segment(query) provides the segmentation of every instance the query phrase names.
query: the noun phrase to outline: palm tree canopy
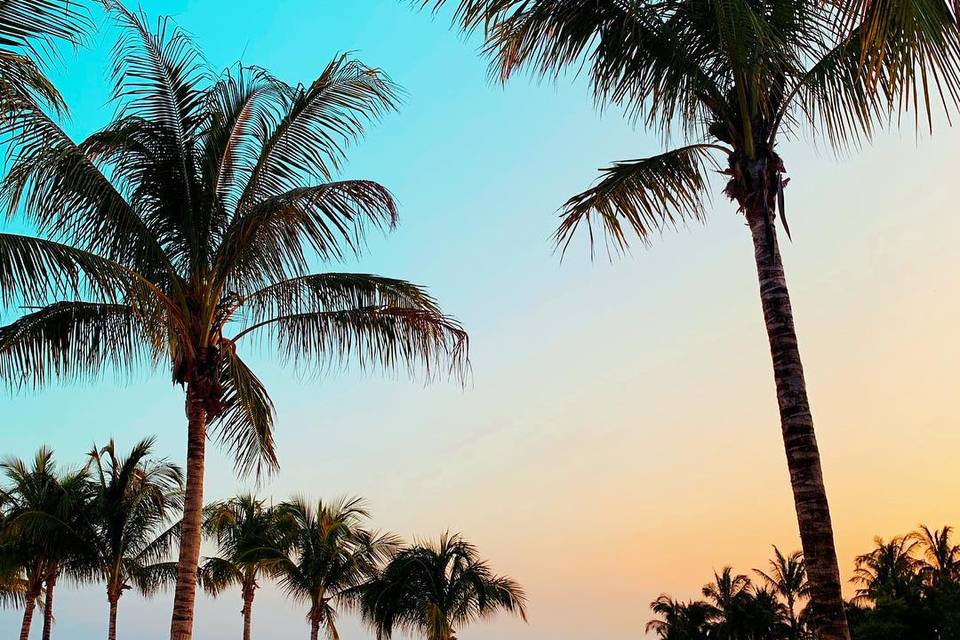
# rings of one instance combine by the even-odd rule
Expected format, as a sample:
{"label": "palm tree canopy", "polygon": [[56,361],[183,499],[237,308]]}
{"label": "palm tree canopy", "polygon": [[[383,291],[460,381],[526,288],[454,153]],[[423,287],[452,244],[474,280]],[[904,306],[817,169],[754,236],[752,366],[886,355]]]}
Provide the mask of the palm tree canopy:
{"label": "palm tree canopy", "polygon": [[791,602],[807,595],[808,587],[802,552],[796,551],[786,556],[774,545],[774,556],[769,562],[769,569],[765,571],[755,569],[754,571],[768,587],[781,597]]}
{"label": "palm tree canopy", "polygon": [[250,495],[242,495],[223,502],[212,504],[206,510],[204,526],[206,535],[216,541],[219,555],[205,559],[200,575],[201,584],[208,593],[215,596],[231,586],[256,586],[258,575],[264,571],[276,575],[278,565],[286,559],[285,548],[289,531],[285,524],[292,524],[288,518],[281,518],[279,510]]}
{"label": "palm tree canopy", "polygon": [[896,536],[888,542],[879,537],[874,538],[875,548],[870,552],[857,556],[855,560],[855,569],[851,582],[859,585],[854,603],[876,601],[880,596],[899,597],[909,597],[919,593],[920,585],[920,562],[914,555],[920,543],[911,536]]}
{"label": "palm tree canopy", "polygon": [[309,86],[291,86],[258,68],[236,67],[214,75],[185,33],[164,18],[153,27],[147,17],[110,2],[123,34],[114,51],[116,120],[77,144],[40,108],[25,109],[5,127],[13,136],[11,168],[0,190],[7,212],[25,211],[42,237],[0,234],[0,293],[7,304],[15,300],[36,308],[0,330],[0,376],[11,385],[39,385],[51,378],[91,378],[109,370],[125,373],[139,366],[168,365],[173,381],[195,389],[223,441],[234,450],[240,471],[274,469],[273,406],[265,387],[238,353],[240,344],[270,344],[272,355],[315,370],[359,360],[360,366],[405,367],[412,371],[464,373],[467,363],[467,334],[423,289],[406,281],[365,274],[313,273],[311,267],[361,252],[367,229],[389,229],[396,223],[397,209],[389,190],[372,180],[336,178],[348,146],[360,138],[368,124],[397,106],[397,89],[382,72],[343,55],[335,58]]}
{"label": "palm tree canopy", "polygon": [[120,455],[113,440],[101,448],[95,448],[87,455],[93,495],[87,511],[87,527],[85,532],[88,542],[89,560],[88,577],[105,581],[112,596],[119,597],[123,590],[134,587],[149,595],[169,582],[172,567],[165,559],[176,541],[177,518],[183,502],[183,472],[178,466],[167,461],[151,458],[154,439],[145,439],[134,446],[126,456]]}
{"label": "palm tree canopy", "polygon": [[[493,73],[504,81],[523,68],[541,77],[556,77],[568,69],[585,73],[599,105],[613,105],[668,137],[679,131],[690,143],[673,151],[646,158],[621,162],[603,170],[595,186],[567,201],[555,239],[565,247],[580,224],[590,227],[598,219],[612,250],[621,251],[629,245],[628,229],[645,243],[656,232],[704,217],[711,171],[723,169],[732,176],[726,195],[743,203],[742,163],[755,158],[769,159],[776,185],[785,171],[773,150],[780,134],[821,133],[835,146],[843,147],[870,135],[876,125],[887,122],[891,112],[909,109],[930,115],[936,101],[952,107],[960,95],[960,49],[955,12],[946,0],[896,0],[889,2],[811,2],[804,0],[508,0],[422,0],[423,6],[455,5],[454,20],[467,29],[483,27]],[[782,217],[782,194],[771,194],[779,203]]]}
{"label": "palm tree canopy", "polygon": [[373,625],[379,638],[390,638],[397,630],[425,634],[428,640],[450,640],[456,631],[471,623],[503,611],[517,615],[526,621],[526,599],[522,588],[511,578],[495,575],[486,563],[480,559],[477,549],[458,535],[444,534],[437,543],[418,544],[399,551],[379,575],[362,589],[361,607],[365,618]]}
{"label": "palm tree canopy", "polygon": [[953,528],[949,526],[933,530],[922,524],[910,537],[916,541],[922,553],[922,564],[921,571],[935,584],[939,582],[960,579],[960,544],[954,544],[951,539]]}

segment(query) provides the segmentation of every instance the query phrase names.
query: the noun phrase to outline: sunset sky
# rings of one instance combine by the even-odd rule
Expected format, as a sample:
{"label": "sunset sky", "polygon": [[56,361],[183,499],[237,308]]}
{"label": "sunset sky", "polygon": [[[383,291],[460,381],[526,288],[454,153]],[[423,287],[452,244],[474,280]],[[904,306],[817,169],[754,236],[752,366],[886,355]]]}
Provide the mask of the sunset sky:
{"label": "sunset sky", "polygon": [[[463,532],[493,565],[525,585],[530,601],[530,624],[505,619],[461,631],[459,640],[624,640],[643,637],[649,602],[662,592],[689,599],[725,563],[745,572],[765,564],[773,543],[788,551],[799,546],[748,230],[733,206],[717,193],[706,225],[669,233],[624,258],[591,260],[582,236],[561,263],[549,240],[562,201],[590,184],[605,163],[655,154],[663,148],[659,139],[633,127],[616,111],[598,113],[582,81],[539,83],[522,75],[504,87],[490,82],[476,42],[450,31],[447,17],[415,12],[401,0],[148,0],[142,5],[150,15],[169,14],[193,35],[215,69],[241,61],[266,67],[289,82],[310,82],[333,56],[344,50],[390,74],[407,91],[400,111],[374,127],[352,154],[344,176],[376,179],[393,190],[400,202],[400,227],[388,236],[372,235],[363,259],[322,269],[372,272],[423,283],[470,332],[473,373],[465,389],[443,379],[429,386],[397,376],[334,371],[318,378],[283,370],[266,352],[251,359],[275,399],[281,472],[258,487],[234,475],[228,455],[212,446],[205,493],[210,500],[253,489],[265,496],[366,497],[377,526],[411,538],[436,537],[446,529]],[[786,198],[793,239],[783,247],[844,578],[874,535],[890,536],[923,524],[960,524],[958,325],[960,132],[944,125],[916,136],[912,123],[841,159],[800,139],[781,148],[791,180]],[[92,445],[116,437],[124,450],[145,435],[157,434],[159,452],[182,464],[186,437],[182,394],[162,371],[131,382],[104,381],[31,393],[4,400],[4,452],[28,457],[43,442],[54,447],[64,465],[77,465]],[[115,33],[108,27],[52,74],[73,109],[69,130],[79,138],[110,119],[109,52]],[[108,604],[100,586],[57,596],[58,635],[66,640],[93,640],[104,636]],[[306,638],[305,608],[289,603],[270,585],[258,595],[253,631],[262,638]],[[129,593],[120,604],[120,637],[147,640],[168,638],[170,593],[148,602]],[[232,640],[240,634],[239,593],[199,602],[196,635],[201,640]],[[370,636],[352,619],[341,632],[345,640]],[[13,628],[20,612],[2,611],[0,628]]]}

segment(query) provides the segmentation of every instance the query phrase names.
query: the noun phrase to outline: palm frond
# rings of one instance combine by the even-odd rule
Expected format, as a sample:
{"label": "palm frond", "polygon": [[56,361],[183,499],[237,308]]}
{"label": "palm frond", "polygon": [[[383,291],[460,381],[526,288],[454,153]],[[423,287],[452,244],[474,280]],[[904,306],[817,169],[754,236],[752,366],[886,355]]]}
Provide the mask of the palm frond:
{"label": "palm frond", "polygon": [[236,353],[232,348],[225,351],[220,383],[224,386],[224,412],[216,419],[215,426],[219,437],[234,454],[236,470],[243,474],[255,474],[258,478],[263,471],[275,471],[278,467],[273,435],[274,419],[274,406],[264,385]]}
{"label": "palm frond", "polygon": [[599,217],[607,239],[612,242],[615,251],[624,251],[629,245],[623,222],[645,243],[652,233],[692,220],[703,221],[705,200],[708,196],[708,170],[720,168],[710,153],[716,148],[709,145],[692,145],[640,160],[618,163],[604,170],[601,178],[594,187],[569,199],[563,208],[561,223],[555,235],[556,242],[565,249],[582,222],[587,224],[592,246],[593,242],[593,217]]}

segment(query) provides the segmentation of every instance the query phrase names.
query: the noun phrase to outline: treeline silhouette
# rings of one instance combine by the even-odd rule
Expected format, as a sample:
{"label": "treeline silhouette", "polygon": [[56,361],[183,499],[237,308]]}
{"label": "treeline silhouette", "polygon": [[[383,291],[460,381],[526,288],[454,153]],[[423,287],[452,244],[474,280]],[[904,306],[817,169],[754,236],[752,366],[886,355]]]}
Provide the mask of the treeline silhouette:
{"label": "treeline silhouette", "polygon": [[[297,497],[275,504],[249,494],[206,505],[203,514],[203,533],[217,547],[216,555],[203,558],[197,584],[214,597],[233,591],[242,602],[243,640],[251,640],[255,594],[265,580],[274,580],[284,594],[303,606],[312,640],[323,634],[336,639],[339,614],[345,610],[357,611],[379,638],[390,638],[396,630],[429,640],[452,640],[462,627],[504,611],[525,619],[526,597],[520,585],[510,578],[494,574],[475,547],[458,534],[443,533],[436,541],[403,542],[398,536],[369,528],[370,516],[362,500],[351,497],[327,502]],[[119,602],[129,590],[148,597],[177,582],[177,563],[173,557],[178,541],[184,502],[184,475],[181,467],[152,455],[153,439],[145,439],[124,456],[113,442],[89,452],[84,466],[61,471],[50,448],[41,448],[30,462],[11,457],[0,462],[0,473],[6,481],[0,492],[0,605],[23,609],[19,639],[28,640],[38,606],[43,614],[42,640],[51,640],[55,598],[60,582],[103,586],[108,597],[107,639],[117,640]]]}
{"label": "treeline silhouette", "polygon": [[[846,604],[852,640],[955,640],[960,638],[960,545],[952,541],[953,528],[948,525],[936,530],[922,524],[916,531],[887,540],[876,536],[873,549],[856,557],[851,583],[856,587],[855,595]],[[816,614],[809,602],[809,591],[802,552],[785,555],[774,546],[774,554],[765,569],[753,569],[750,575],[738,573],[728,566],[714,573],[713,580],[701,588],[702,599],[683,602],[663,593],[650,606],[656,616],[646,624],[646,631],[664,640],[818,640]]]}

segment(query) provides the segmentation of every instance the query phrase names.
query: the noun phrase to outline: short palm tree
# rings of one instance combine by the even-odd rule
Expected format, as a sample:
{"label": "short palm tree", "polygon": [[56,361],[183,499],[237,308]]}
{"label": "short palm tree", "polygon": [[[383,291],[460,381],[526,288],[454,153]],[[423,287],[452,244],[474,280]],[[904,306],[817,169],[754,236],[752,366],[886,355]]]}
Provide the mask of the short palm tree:
{"label": "short palm tree", "polygon": [[732,567],[726,566],[718,573],[714,572],[714,580],[702,587],[702,594],[713,611],[713,626],[721,638],[729,638],[733,635],[727,629],[735,623],[736,615],[740,601],[749,594],[752,583],[748,576],[734,573]]}
{"label": "short palm tree", "polygon": [[94,448],[89,454],[90,481],[92,486],[92,496],[86,511],[84,534],[87,552],[86,571],[88,577],[104,583],[109,605],[108,640],[116,640],[118,604],[123,593],[134,587],[147,596],[170,580],[172,564],[163,562],[176,540],[177,525],[183,498],[183,471],[177,466],[167,461],[152,458],[153,439],[146,439],[136,444],[126,456],[119,454],[113,441],[101,448]]}
{"label": "short palm tree", "polygon": [[44,618],[42,639],[49,640],[52,634],[55,587],[64,573],[70,574],[76,571],[81,563],[82,551],[75,534],[86,507],[87,495],[87,479],[84,471],[60,473],[51,450],[45,447],[38,450],[31,464],[13,457],[0,462],[0,470],[6,477],[7,485],[3,490],[7,509],[2,536],[5,551],[20,568],[13,576],[14,584],[23,598],[24,610],[20,634],[20,640],[28,640],[36,607],[42,596]]}
{"label": "short palm tree", "polygon": [[914,556],[920,544],[910,536],[896,536],[888,542],[879,537],[874,538],[875,549],[856,557],[854,574],[850,581],[859,586],[854,602],[858,604],[876,602],[878,598],[885,596],[893,598],[911,598],[919,595],[922,582],[922,562]]}
{"label": "short palm tree", "polygon": [[85,0],[66,2],[59,0],[3,0],[0,4],[0,112],[7,118],[25,108],[34,108],[41,105],[59,112],[66,109],[62,97],[43,73],[42,65],[61,42],[77,45],[92,26],[87,9],[89,5]]}
{"label": "short palm tree", "polygon": [[208,434],[218,434],[234,451],[241,472],[274,468],[273,406],[265,386],[240,355],[244,346],[266,345],[272,357],[316,369],[356,360],[363,366],[463,373],[466,367],[467,335],[423,289],[409,282],[365,274],[311,273],[314,263],[334,261],[361,250],[367,228],[390,228],[396,223],[396,205],[387,188],[367,179],[335,179],[348,145],[360,137],[367,123],[395,106],[396,88],[381,72],[342,55],[329,64],[310,86],[289,86],[257,68],[235,68],[216,78],[205,66],[191,39],[164,19],[152,29],[146,16],[113,6],[124,35],[115,48],[114,75],[119,116],[103,130],[76,144],[42,109],[27,110],[5,127],[14,132],[11,166],[0,193],[9,212],[24,210],[45,238],[0,233],[0,295],[36,308],[0,330],[0,377],[12,384],[41,384],[52,378],[96,377],[108,370],[124,373],[140,365],[164,366],[186,395],[187,440],[185,504],[171,630],[171,640],[191,639],[201,539],[205,450]]}
{"label": "short palm tree", "polygon": [[951,538],[954,529],[949,526],[933,530],[922,524],[917,531],[909,536],[917,543],[922,556],[923,565],[921,569],[931,586],[937,586],[944,583],[960,580],[960,544],[954,544]]}
{"label": "short palm tree", "polygon": [[778,548],[773,546],[774,556],[769,562],[769,567],[766,571],[755,569],[754,571],[771,590],[784,601],[787,609],[788,622],[790,627],[792,640],[797,640],[800,634],[800,630],[797,607],[799,602],[808,596],[808,588],[804,566],[802,552],[796,551],[785,557]]}
{"label": "short palm tree", "polygon": [[206,510],[204,528],[207,535],[218,544],[218,555],[206,558],[201,566],[200,575],[201,584],[207,593],[215,597],[230,587],[240,587],[242,600],[243,640],[250,640],[253,605],[260,577],[277,575],[277,567],[285,560],[286,530],[284,523],[290,521],[280,517],[279,510],[250,495],[242,495],[223,502],[212,504]]}
{"label": "short palm tree", "polygon": [[276,566],[281,588],[289,597],[309,605],[307,618],[310,628],[310,640],[317,640],[321,626],[331,640],[338,640],[337,620],[338,616],[337,603],[348,605],[355,599],[358,588],[374,575],[380,563],[384,561],[398,545],[394,535],[375,532],[362,527],[369,516],[360,499],[344,499],[328,503],[320,501],[313,505],[300,497],[279,506],[279,515],[288,531],[289,557]]}
{"label": "short palm tree", "polygon": [[703,601],[683,602],[677,601],[662,593],[655,601],[651,603],[650,608],[657,617],[649,621],[644,628],[647,633],[653,633],[661,640],[705,640],[708,636],[710,623],[713,613],[712,607]]}
{"label": "short palm tree", "polygon": [[524,67],[541,76],[558,77],[565,69],[584,70],[598,103],[614,105],[667,138],[679,131],[689,142],[676,149],[645,158],[620,162],[604,169],[596,186],[566,201],[555,240],[565,248],[578,228],[587,227],[592,241],[597,222],[614,252],[627,249],[632,231],[644,245],[661,230],[704,219],[712,174],[719,170],[728,177],[723,191],[745,217],[751,235],[779,405],[781,426],[810,587],[823,640],[848,640],[832,525],[787,284],[777,240],[776,217],[789,235],[784,210],[785,164],[778,152],[778,142],[804,131],[840,148],[860,139],[902,106],[930,103],[930,94],[958,98],[960,43],[951,4],[944,0],[914,0],[817,2],[805,0],[417,0],[421,5],[455,5],[455,20],[466,29],[483,28],[494,75],[505,81]]}
{"label": "short palm tree", "polygon": [[427,543],[404,548],[394,555],[384,569],[361,590],[361,609],[365,619],[376,629],[378,640],[390,639],[396,630],[420,635],[426,640],[455,640],[457,631],[472,623],[492,616],[502,611],[516,615],[526,620],[525,595],[520,585],[510,578],[495,575],[486,562],[480,559],[477,549],[457,535],[444,534],[437,544]]}

